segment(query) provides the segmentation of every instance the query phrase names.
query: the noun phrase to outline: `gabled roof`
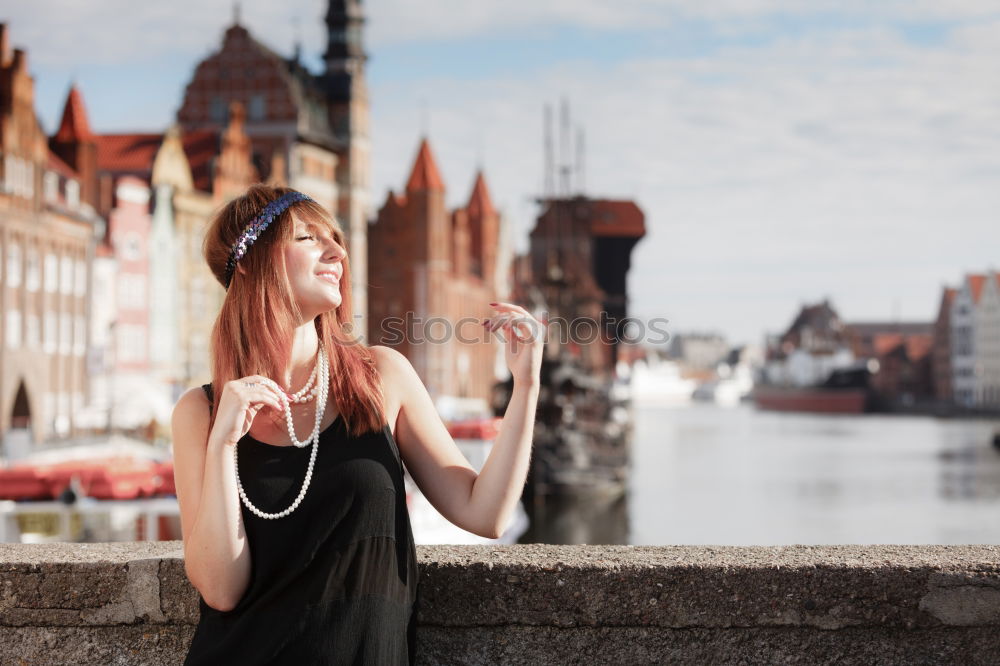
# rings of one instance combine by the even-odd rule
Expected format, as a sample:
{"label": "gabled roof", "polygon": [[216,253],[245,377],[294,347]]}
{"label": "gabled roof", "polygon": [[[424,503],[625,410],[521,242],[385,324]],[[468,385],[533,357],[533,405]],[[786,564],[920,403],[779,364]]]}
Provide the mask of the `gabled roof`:
{"label": "gabled roof", "polygon": [[143,172],[150,171],[156,154],[162,142],[163,135],[156,133],[136,133],[132,134],[116,134],[100,135],[96,137],[97,149],[97,167],[99,171],[120,172]]}
{"label": "gabled roof", "polygon": [[986,275],[980,274],[968,274],[966,278],[969,285],[973,301],[973,303],[979,303],[983,287],[986,281]]}
{"label": "gabled roof", "polygon": [[87,140],[93,140],[94,136],[90,128],[82,95],[73,83],[70,89],[66,100],[60,125],[54,139],[57,143],[72,143]]}
{"label": "gabled roof", "polygon": [[493,206],[488,188],[486,184],[483,172],[480,169],[477,173],[476,178],[467,208],[468,214],[471,218],[479,218],[492,216],[497,213]]}
{"label": "gabled roof", "polygon": [[[157,133],[134,133],[136,134],[100,135],[96,137],[98,170],[116,173],[151,174],[155,157],[163,141],[164,135]],[[202,191],[212,191],[212,161],[219,152],[219,135],[213,130],[194,130],[182,133],[182,144],[191,169],[195,188]]]}
{"label": "gabled roof", "polygon": [[427,190],[444,191],[445,187],[430,149],[428,140],[424,138],[421,142],[415,162],[406,186],[406,192]]}

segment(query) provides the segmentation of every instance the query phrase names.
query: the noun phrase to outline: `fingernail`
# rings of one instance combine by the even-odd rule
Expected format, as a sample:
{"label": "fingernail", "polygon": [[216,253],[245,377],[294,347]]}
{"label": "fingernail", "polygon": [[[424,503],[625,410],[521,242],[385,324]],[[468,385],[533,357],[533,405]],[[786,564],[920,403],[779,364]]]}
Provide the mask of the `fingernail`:
{"label": "fingernail", "polygon": [[488,303],[492,306],[498,305],[498,303],[496,302],[490,302],[492,303]]}

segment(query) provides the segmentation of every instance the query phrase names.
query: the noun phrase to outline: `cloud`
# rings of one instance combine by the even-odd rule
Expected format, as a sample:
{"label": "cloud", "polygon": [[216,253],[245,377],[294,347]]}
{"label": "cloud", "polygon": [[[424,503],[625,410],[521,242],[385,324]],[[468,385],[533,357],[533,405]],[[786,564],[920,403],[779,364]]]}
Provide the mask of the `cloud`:
{"label": "cloud", "polygon": [[[406,71],[408,76],[372,77],[374,200],[403,185],[423,128],[429,132],[453,205],[465,202],[480,163],[522,246],[537,211],[530,197],[542,191],[542,106],[567,95],[587,140],[586,183],[592,194],[635,198],[646,213],[649,236],[636,247],[629,283],[633,311],[644,316],[667,316],[678,329],[715,328],[747,341],[786,325],[800,302],[830,296],[847,319],[890,317],[895,304],[903,318],[932,317],[941,283],[995,263],[1000,187],[1000,91],[994,83],[1000,59],[1000,20],[993,2],[904,2],[752,0],[725,2],[554,0],[472,3],[453,0],[419,4],[385,0],[366,4],[374,72]],[[188,77],[192,63],[216,47],[232,13],[228,5],[176,0],[168,5],[40,0],[8,8],[14,43],[29,46],[32,61],[52,70],[173,59]],[[705,21],[707,42],[681,55],[663,48],[589,57],[580,49],[570,58],[558,54],[481,77],[406,69],[407,61],[433,45],[457,61],[482,57],[477,38],[523,33],[526,42],[547,40],[550,28],[579,27],[597,34],[654,35],[666,46],[687,37],[688,26]],[[326,46],[322,23],[325,1],[295,0],[285,4],[243,1],[243,21],[259,39],[288,53],[295,36],[292,18],[299,16],[304,50],[314,57]],[[934,36],[914,38],[913,25]]]}
{"label": "cloud", "polygon": [[644,316],[667,316],[678,328],[719,328],[745,340],[757,340],[762,329],[781,329],[801,302],[830,296],[847,319],[933,316],[942,280],[956,281],[964,270],[983,268],[997,256],[996,210],[1000,210],[1000,92],[992,82],[999,62],[987,26],[957,33],[935,48],[915,46],[890,29],[869,28],[775,40],[767,46],[730,48],[700,59],[653,58],[604,66],[587,62],[558,64],[519,76],[476,81],[425,78],[375,91],[375,188],[401,187],[419,135],[420,100],[428,100],[430,135],[454,204],[465,198],[481,144],[489,183],[522,233],[532,226],[535,211],[524,195],[539,192],[542,179],[542,105],[566,93],[587,132],[587,180],[590,193],[636,198],[646,213],[649,236],[637,246],[629,283],[633,309]]}

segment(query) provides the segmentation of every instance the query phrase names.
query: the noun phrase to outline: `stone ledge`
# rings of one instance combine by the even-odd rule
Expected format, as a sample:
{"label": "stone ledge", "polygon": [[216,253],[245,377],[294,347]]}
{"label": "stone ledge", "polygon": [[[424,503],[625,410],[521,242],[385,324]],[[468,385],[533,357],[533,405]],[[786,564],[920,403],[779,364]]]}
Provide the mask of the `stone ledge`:
{"label": "stone ledge", "polygon": [[[644,654],[672,661],[739,663],[755,653],[761,661],[833,663],[888,663],[993,663],[1000,650],[1000,546],[647,547],[526,545],[522,546],[418,546],[421,573],[420,646],[427,663],[571,663],[590,654],[586,661],[644,663]],[[141,663],[180,663],[198,618],[198,595],[185,578],[181,542],[93,544],[0,545],[0,654],[19,657],[26,663]]]}

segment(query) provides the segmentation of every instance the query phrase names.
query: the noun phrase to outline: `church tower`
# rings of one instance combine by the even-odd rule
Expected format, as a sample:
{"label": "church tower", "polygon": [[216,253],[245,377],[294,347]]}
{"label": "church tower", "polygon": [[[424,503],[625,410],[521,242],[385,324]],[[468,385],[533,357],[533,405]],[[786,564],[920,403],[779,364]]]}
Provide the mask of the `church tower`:
{"label": "church tower", "polygon": [[336,171],[339,199],[337,210],[341,223],[347,232],[352,270],[352,289],[359,334],[367,336],[368,303],[367,280],[367,231],[371,194],[370,140],[370,111],[365,69],[367,58],[362,41],[362,28],[365,21],[360,0],[330,0],[326,17],[328,32],[327,50],[324,55],[325,69],[322,80],[328,102],[330,127],[337,138],[338,163]]}

